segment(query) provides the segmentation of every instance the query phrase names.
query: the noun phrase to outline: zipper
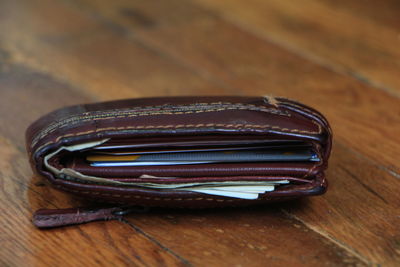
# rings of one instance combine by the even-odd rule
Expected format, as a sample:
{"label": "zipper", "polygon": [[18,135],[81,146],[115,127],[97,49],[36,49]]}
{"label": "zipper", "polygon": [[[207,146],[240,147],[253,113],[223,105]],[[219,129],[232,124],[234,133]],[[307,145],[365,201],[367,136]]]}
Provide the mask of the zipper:
{"label": "zipper", "polygon": [[76,225],[96,221],[122,220],[123,216],[127,215],[131,213],[142,213],[146,212],[150,209],[146,207],[136,206],[123,206],[119,207],[97,208],[79,208],[57,209],[40,209],[35,212],[32,219],[33,223],[36,227],[40,229],[53,228],[65,226],[70,225]]}

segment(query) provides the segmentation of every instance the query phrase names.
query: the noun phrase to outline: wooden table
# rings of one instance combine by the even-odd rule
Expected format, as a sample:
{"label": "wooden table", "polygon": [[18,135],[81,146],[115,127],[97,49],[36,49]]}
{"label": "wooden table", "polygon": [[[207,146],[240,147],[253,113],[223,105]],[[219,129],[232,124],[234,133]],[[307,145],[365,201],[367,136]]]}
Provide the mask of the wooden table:
{"label": "wooden table", "polygon": [[[1,240],[0,257],[1,266],[31,266],[38,265],[61,266],[123,265],[156,266],[318,266],[366,265],[399,266],[400,262],[400,44],[400,6],[397,0],[368,1],[362,0],[301,0],[293,1],[271,0],[197,0],[187,1],[28,0],[24,1],[4,0],[0,2],[0,174],[1,180],[0,217]],[[127,216],[123,221],[97,222],[85,225],[42,231],[35,229],[30,222],[32,212],[39,208],[60,208],[82,206],[86,203],[53,189],[39,177],[33,175],[28,163],[24,145],[24,130],[33,120],[54,109],[71,104],[132,97],[168,95],[259,95],[272,94],[296,99],[318,109],[328,117],[334,131],[334,147],[327,176],[331,186],[325,195],[294,202],[253,208],[193,211],[155,210],[148,213]]]}

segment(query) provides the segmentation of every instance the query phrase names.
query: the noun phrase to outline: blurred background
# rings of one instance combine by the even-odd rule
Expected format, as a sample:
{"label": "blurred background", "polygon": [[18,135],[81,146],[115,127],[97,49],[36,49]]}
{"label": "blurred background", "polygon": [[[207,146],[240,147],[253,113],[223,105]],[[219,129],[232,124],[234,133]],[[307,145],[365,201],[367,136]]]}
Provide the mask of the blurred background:
{"label": "blurred background", "polygon": [[[32,207],[28,204],[27,195],[35,208],[48,205],[67,206],[69,200],[55,201],[50,189],[29,184],[32,174],[25,157],[24,131],[31,122],[47,112],[66,105],[125,98],[176,95],[273,95],[291,98],[316,108],[326,116],[332,125],[335,141],[328,177],[331,187],[325,196],[311,200],[302,208],[293,210],[286,208],[271,215],[277,227],[288,220],[290,226],[300,222],[301,229],[312,232],[332,245],[332,251],[341,250],[337,257],[326,256],[325,262],[342,264],[348,261],[362,265],[377,263],[392,265],[399,259],[400,243],[399,230],[400,142],[400,0],[301,0],[293,1],[271,0],[113,0],[0,0],[0,146],[3,152],[0,170],[4,194],[9,200],[0,203],[1,208],[13,207],[21,212],[14,220],[24,237],[34,235],[33,241],[20,243],[19,257],[14,258],[12,250],[2,253],[7,263],[15,263],[28,256],[21,251],[36,251],[30,244],[51,236],[33,233],[28,220]],[[209,255],[211,263],[225,265],[217,260],[224,255],[230,255],[234,259],[224,264],[262,262],[268,255],[261,251],[246,258],[234,258],[238,250],[247,253],[245,248],[232,248],[228,244]],[[311,263],[318,255],[310,251],[322,247],[317,241],[309,241],[308,253],[300,249],[287,254],[275,251],[272,256],[301,258],[302,252]],[[190,247],[176,251],[190,263],[201,263],[200,257],[189,253]],[[9,229],[3,233],[14,249],[13,232]],[[241,223],[261,227],[256,220],[249,222],[243,217]],[[159,239],[174,247],[175,242],[161,235]],[[187,234],[205,230],[200,226],[188,229]],[[157,224],[149,228],[143,223],[143,231],[157,231]],[[252,241],[262,247],[264,242],[252,236]],[[299,230],[288,226],[294,238]],[[326,255],[336,254],[327,249]],[[243,234],[242,242],[249,242]],[[218,242],[210,238],[207,243]],[[229,243],[241,241],[233,239]],[[280,263],[300,263],[284,261]]]}

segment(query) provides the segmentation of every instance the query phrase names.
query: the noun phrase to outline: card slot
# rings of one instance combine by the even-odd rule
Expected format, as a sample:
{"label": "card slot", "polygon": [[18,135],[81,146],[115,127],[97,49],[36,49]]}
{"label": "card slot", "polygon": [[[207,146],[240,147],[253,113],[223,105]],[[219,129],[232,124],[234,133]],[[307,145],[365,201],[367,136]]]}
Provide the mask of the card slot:
{"label": "card slot", "polygon": [[141,166],[187,165],[220,163],[271,162],[296,162],[319,161],[318,155],[312,151],[310,144],[299,143],[292,145],[250,145],[211,147],[187,147],[173,148],[169,147],[165,148],[161,147],[143,149],[143,148],[127,150],[113,147],[113,149],[89,151],[86,156],[86,160],[94,167],[116,167]]}
{"label": "card slot", "polygon": [[189,165],[163,166],[139,166],[135,167],[131,166],[127,167],[94,167],[86,162],[83,154],[68,154],[62,161],[65,167],[70,168],[87,175],[102,177],[128,178],[133,177],[138,177],[144,174],[162,177],[206,177],[220,177],[225,176],[229,177],[236,176],[266,176],[279,175],[295,177],[311,176],[319,170],[315,165],[320,165],[316,162],[282,163],[225,163]]}
{"label": "card slot", "polygon": [[226,163],[262,162],[294,162],[319,161],[319,160],[316,154],[309,150],[299,151],[267,151],[263,150],[257,151],[228,151],[206,152],[167,153],[158,153],[139,155],[90,155],[86,156],[86,160],[93,166],[98,167],[129,166],[174,165],[193,164]]}

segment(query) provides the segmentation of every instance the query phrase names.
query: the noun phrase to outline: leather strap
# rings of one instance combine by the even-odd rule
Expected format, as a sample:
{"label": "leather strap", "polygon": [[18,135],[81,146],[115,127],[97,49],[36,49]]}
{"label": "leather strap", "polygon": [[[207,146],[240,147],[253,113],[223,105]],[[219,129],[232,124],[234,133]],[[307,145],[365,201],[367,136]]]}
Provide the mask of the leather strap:
{"label": "leather strap", "polygon": [[79,208],[57,209],[40,209],[35,212],[33,216],[33,223],[36,227],[41,228],[51,228],[69,225],[73,225],[91,222],[93,221],[110,220],[120,220],[123,216],[132,212],[142,212],[147,210],[140,207],[113,207],[111,208],[103,208],[91,209]]}

